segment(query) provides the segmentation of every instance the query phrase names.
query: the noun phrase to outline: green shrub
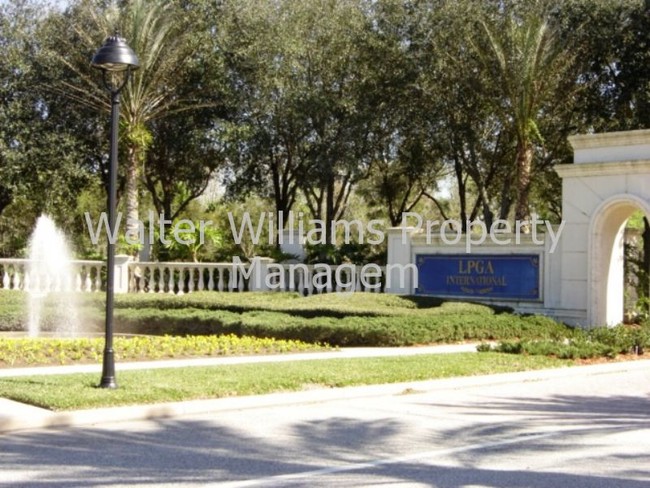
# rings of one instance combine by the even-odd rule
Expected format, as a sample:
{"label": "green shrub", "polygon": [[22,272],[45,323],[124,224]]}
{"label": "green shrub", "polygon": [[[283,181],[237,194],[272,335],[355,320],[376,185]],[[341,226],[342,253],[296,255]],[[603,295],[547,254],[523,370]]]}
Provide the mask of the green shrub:
{"label": "green shrub", "polygon": [[598,357],[613,358],[620,354],[643,354],[645,350],[650,349],[650,327],[621,325],[616,327],[606,328],[596,328],[588,331],[574,330],[564,337],[555,337],[555,333],[545,340],[522,340],[511,342],[506,341],[492,347],[482,345],[476,349],[482,352],[489,350],[512,354],[520,354],[553,356],[563,359],[588,359]]}
{"label": "green shrub", "polygon": [[[444,302],[438,299],[426,297],[406,297],[376,293],[328,294],[301,298],[297,293],[211,293],[203,292],[180,296],[160,294],[138,294],[120,295],[116,297],[115,322],[116,331],[123,333],[187,336],[228,334],[303,341],[313,343],[325,343],[335,346],[399,346],[484,340],[547,339],[566,336],[569,332],[566,327],[544,317],[515,315],[480,304],[457,302]],[[101,330],[104,318],[102,294],[85,294],[81,296],[84,325],[92,330]],[[0,322],[0,327],[18,328],[20,310],[24,310],[24,297],[19,294],[5,295],[0,291],[0,300],[12,304],[5,315],[5,323]]]}

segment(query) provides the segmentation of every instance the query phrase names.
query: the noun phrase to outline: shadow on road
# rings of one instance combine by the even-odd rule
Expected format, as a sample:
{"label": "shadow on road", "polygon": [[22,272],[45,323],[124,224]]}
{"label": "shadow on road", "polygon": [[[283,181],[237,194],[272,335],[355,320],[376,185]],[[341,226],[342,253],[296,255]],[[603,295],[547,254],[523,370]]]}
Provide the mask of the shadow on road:
{"label": "shadow on road", "polygon": [[[28,431],[0,437],[0,486],[54,487],[125,486],[170,484],[203,486],[207,484],[297,473],[389,458],[397,454],[395,446],[404,427],[403,422],[389,418],[368,421],[347,417],[292,422],[282,437],[252,436],[236,426],[226,425],[217,416],[198,421],[185,419],[151,420],[134,430],[131,424],[123,424],[124,430],[91,427],[59,430]],[[462,444],[468,448],[445,455],[445,462],[436,457],[389,462],[337,473],[337,485],[355,485],[355,475],[364,473],[364,484],[376,477],[378,487],[389,479],[395,482],[450,488],[470,486],[499,487],[586,487],[647,488],[650,471],[617,471],[610,477],[559,473],[563,466],[541,472],[517,464],[506,470],[486,468],[490,460],[549,452],[561,453],[580,446],[582,427],[596,424],[606,432],[629,432],[650,427],[650,400],[638,397],[614,397],[556,396],[545,402],[535,398],[518,398],[512,401],[497,400],[468,406],[420,402],[415,394],[410,401],[434,417],[443,404],[462,415],[477,415],[477,419],[460,429],[429,426],[418,433],[418,439],[428,441],[427,451],[445,450]],[[546,425],[569,424],[566,433],[509,444],[472,449],[471,444],[525,435],[516,421],[492,423],[498,415],[513,411]],[[308,479],[297,479],[293,486],[332,486],[332,479],[324,475]],[[641,456],[622,455],[614,458],[605,452],[601,459],[594,457],[592,463],[637,462]],[[20,473],[25,471],[33,472],[28,483],[11,482],[10,472]],[[264,428],[264,418],[251,409],[250,422]],[[242,412],[240,418],[249,419],[249,412]]]}

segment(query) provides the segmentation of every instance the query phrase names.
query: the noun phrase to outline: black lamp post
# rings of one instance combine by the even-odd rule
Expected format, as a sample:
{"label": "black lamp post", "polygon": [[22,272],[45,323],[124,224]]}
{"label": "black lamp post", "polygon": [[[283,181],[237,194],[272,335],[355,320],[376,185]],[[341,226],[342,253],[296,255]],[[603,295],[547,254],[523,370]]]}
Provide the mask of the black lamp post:
{"label": "black lamp post", "polygon": [[137,56],[120,36],[114,35],[106,39],[103,46],[93,56],[91,64],[102,71],[104,87],[111,93],[111,126],[109,172],[108,205],[108,213],[109,231],[107,249],[106,315],[105,320],[105,347],[103,353],[103,364],[101,381],[99,387],[116,389],[115,369],[113,343],[114,274],[115,252],[115,243],[110,237],[115,235],[116,217],[117,160],[118,146],[118,131],[120,96],[120,92],[127,82],[132,70],[138,69],[139,63]]}

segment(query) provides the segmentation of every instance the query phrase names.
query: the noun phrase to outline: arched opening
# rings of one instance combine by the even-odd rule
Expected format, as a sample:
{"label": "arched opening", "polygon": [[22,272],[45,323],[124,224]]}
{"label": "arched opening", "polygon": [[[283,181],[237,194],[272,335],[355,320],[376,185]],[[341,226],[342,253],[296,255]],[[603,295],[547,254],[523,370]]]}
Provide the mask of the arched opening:
{"label": "arched opening", "polygon": [[603,202],[593,214],[590,229],[590,249],[588,277],[589,286],[588,290],[590,307],[589,312],[589,323],[593,326],[599,326],[603,325],[612,326],[622,322],[624,317],[624,243],[626,222],[635,211],[641,210],[646,216],[650,218],[650,206],[642,199],[629,194],[612,197]]}

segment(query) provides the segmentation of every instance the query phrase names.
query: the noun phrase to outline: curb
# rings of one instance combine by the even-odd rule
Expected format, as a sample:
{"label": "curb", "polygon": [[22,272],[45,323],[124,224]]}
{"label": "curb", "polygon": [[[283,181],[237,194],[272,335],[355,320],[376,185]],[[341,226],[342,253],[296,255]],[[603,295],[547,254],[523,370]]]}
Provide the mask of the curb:
{"label": "curb", "polygon": [[20,415],[12,415],[0,414],[0,434],[29,429],[86,426],[110,422],[132,421],[175,417],[187,415],[215,413],[226,411],[315,403],[369,397],[430,392],[434,391],[496,385],[519,382],[544,381],[559,378],[575,377],[650,369],[650,359],[590,365],[479,376],[460,377],[388,384],[311,390],[306,391],[179,402],[106,408],[60,412],[54,412],[0,398],[0,411],[20,411]]}

